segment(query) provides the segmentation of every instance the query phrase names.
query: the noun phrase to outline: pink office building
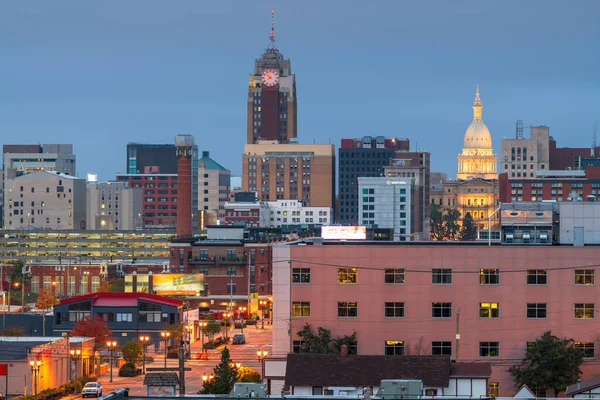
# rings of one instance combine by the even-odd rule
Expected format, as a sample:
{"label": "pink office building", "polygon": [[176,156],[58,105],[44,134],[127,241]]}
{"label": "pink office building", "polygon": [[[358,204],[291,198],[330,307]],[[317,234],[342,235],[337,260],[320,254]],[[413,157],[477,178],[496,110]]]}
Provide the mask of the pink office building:
{"label": "pink office building", "polygon": [[[275,246],[273,256],[274,337],[272,357],[279,357],[298,349],[301,343],[296,334],[305,324],[330,329],[335,337],[357,332],[357,344],[349,349],[361,355],[446,354],[461,361],[492,362],[492,376],[488,382],[492,393],[511,397],[515,392],[514,381],[506,370],[521,359],[528,344],[550,329],[555,336],[572,338],[585,350],[586,360],[583,365],[583,380],[600,374],[599,357],[600,325],[595,319],[595,305],[600,302],[595,284],[595,266],[600,256],[600,248],[563,246],[487,246],[480,243],[466,244],[453,243],[401,244],[387,242],[337,243],[295,244]],[[290,320],[293,337],[288,334]],[[459,323],[457,340],[457,318]]]}

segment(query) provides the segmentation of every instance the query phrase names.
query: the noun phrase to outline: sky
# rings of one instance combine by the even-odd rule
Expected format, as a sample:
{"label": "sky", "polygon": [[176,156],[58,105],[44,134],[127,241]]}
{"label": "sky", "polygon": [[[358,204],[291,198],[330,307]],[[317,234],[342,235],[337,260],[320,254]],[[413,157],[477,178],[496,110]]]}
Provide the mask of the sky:
{"label": "sky", "polygon": [[499,154],[501,138],[514,138],[516,120],[521,119],[526,127],[546,124],[560,147],[591,147],[595,122],[600,125],[600,0],[409,1],[317,0],[290,1],[110,0],[97,1],[19,0],[0,4],[0,144],[23,143],[74,143],[79,177],[96,172],[101,180],[115,179],[115,173],[125,173],[127,142],[172,143],[176,134],[193,134],[200,150],[211,152],[211,157],[239,176],[246,133],[246,101],[248,80],[254,61],[268,47],[271,13],[274,8],[277,46],[291,60],[297,83],[299,141],[303,143],[334,143],[337,149],[342,138],[383,135],[389,137],[410,138],[412,148],[431,151],[432,169],[456,177],[456,157],[461,151],[464,132],[471,121],[476,84],[480,85],[484,121],[492,134],[495,152]]}

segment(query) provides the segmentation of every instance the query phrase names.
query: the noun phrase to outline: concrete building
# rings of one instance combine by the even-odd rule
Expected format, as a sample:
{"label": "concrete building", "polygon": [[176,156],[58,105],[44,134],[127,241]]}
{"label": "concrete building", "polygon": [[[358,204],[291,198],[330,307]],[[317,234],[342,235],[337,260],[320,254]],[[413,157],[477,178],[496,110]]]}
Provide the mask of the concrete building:
{"label": "concrete building", "polygon": [[297,106],[295,74],[292,73],[290,59],[285,59],[283,55],[275,45],[275,30],[273,25],[270,32],[270,44],[267,50],[254,62],[254,69],[249,78],[247,102],[247,144],[253,144],[260,140],[277,141],[281,143],[289,143],[297,138]]}
{"label": "concrete building", "polygon": [[366,136],[358,139],[342,139],[339,154],[338,166],[339,174],[339,223],[345,225],[357,225],[359,218],[358,202],[359,198],[357,177],[377,177],[384,176],[384,167],[390,164],[396,152],[409,157],[410,143],[409,139],[404,139]]}
{"label": "concrete building", "polygon": [[[600,374],[600,366],[595,360],[598,353],[595,326],[595,304],[597,300],[594,269],[586,266],[594,265],[600,254],[598,246],[489,246],[476,243],[464,244],[429,243],[406,245],[388,242],[367,242],[355,243],[347,242],[297,245],[292,244],[273,247],[273,346],[270,357],[281,358],[302,348],[301,338],[296,335],[306,324],[331,330],[333,337],[356,334],[356,342],[348,347],[360,355],[383,355],[391,349],[397,354],[407,353],[417,346],[432,355],[447,355],[456,360],[458,343],[461,362],[489,362],[493,366],[489,384],[497,390],[500,396],[511,396],[514,392],[514,382],[506,368],[522,357],[527,346],[551,327],[553,336],[573,338],[586,355],[582,367],[582,381]],[[460,319],[460,340],[456,340],[457,318]]]}
{"label": "concrete building", "polygon": [[251,202],[239,202],[227,203],[224,205],[225,211],[224,225],[233,226],[260,227],[261,221],[261,203],[257,201]]}
{"label": "concrete building", "polygon": [[412,217],[414,205],[412,201],[413,178],[395,178],[381,177],[377,178],[369,177],[358,177],[358,188],[361,195],[359,199],[359,225],[371,228],[390,228],[394,230],[393,241],[411,241],[415,239],[412,236]]}
{"label": "concrete building", "polygon": [[208,151],[203,151],[202,156],[198,161],[198,180],[199,194],[198,203],[200,211],[215,213],[217,214],[217,218],[220,222],[224,222],[225,214],[224,204],[229,201],[230,189],[231,172],[215,161],[211,159]]}
{"label": "concrete building", "polygon": [[276,200],[278,201],[260,202],[260,227],[279,227],[293,225],[331,225],[333,216],[331,207],[303,207],[301,202],[296,200]]}
{"label": "concrete building", "polygon": [[317,207],[334,207],[335,201],[335,153],[334,146],[330,144],[281,144],[276,141],[260,141],[255,144],[245,144],[242,161],[243,181],[243,191],[250,191],[257,192],[259,200],[265,201],[286,200],[297,200],[302,202],[304,206]]}
{"label": "concrete building", "polygon": [[86,181],[73,176],[56,172],[42,171],[38,171],[6,179],[6,185],[4,217],[7,229],[48,229],[71,230],[86,229]]}
{"label": "concrete building", "polygon": [[87,183],[87,208],[86,213],[87,229],[92,230],[134,230],[143,228],[142,211],[142,188],[132,188],[128,186],[126,182],[103,182],[101,183]]}

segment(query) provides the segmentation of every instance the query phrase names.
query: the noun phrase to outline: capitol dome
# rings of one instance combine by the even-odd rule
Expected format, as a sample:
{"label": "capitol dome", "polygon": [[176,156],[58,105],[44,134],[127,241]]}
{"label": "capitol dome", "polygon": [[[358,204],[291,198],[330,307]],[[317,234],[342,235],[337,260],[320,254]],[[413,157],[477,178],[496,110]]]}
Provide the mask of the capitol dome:
{"label": "capitol dome", "polygon": [[487,127],[482,120],[482,104],[480,98],[479,88],[477,86],[476,97],[473,107],[474,115],[473,120],[467,129],[464,138],[463,149],[492,149],[492,142],[491,135]]}

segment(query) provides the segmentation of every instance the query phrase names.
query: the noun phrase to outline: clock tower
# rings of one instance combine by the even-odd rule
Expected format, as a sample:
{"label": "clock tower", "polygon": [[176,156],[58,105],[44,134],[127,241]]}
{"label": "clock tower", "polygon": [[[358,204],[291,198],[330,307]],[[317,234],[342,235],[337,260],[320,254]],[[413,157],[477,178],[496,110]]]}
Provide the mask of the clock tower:
{"label": "clock tower", "polygon": [[247,144],[253,144],[260,140],[277,141],[281,143],[291,143],[297,136],[297,108],[295,75],[291,73],[291,64],[289,59],[285,59],[275,44],[274,14],[272,10],[272,27],[270,33],[270,45],[260,58],[255,60],[254,70],[249,79],[247,110]]}

